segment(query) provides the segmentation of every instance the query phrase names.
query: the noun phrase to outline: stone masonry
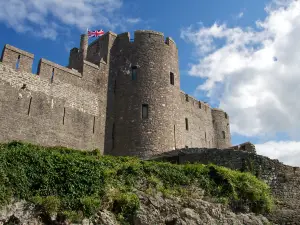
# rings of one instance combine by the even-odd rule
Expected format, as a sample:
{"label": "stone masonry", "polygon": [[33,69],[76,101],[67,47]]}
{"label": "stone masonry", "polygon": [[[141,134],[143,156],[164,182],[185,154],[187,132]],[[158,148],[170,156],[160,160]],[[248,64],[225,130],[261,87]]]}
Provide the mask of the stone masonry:
{"label": "stone masonry", "polygon": [[50,146],[61,146],[91,150],[97,148],[105,154],[120,155],[133,155],[145,157],[176,149],[190,147],[225,148],[231,146],[231,138],[229,124],[229,116],[223,111],[219,109],[213,109],[206,103],[195,99],[180,90],[180,78],[178,60],[178,50],[174,41],[170,38],[165,39],[162,33],[151,31],[139,30],[134,33],[134,40],[130,39],[129,33],[117,34],[109,32],[89,44],[87,35],[81,35],[80,48],[73,48],[70,52],[69,65],[64,67],[44,59],[40,59],[37,74],[32,74],[32,65],[35,55],[9,45],[5,46],[2,54],[0,66],[0,141],[5,142],[13,140],[20,140]]}

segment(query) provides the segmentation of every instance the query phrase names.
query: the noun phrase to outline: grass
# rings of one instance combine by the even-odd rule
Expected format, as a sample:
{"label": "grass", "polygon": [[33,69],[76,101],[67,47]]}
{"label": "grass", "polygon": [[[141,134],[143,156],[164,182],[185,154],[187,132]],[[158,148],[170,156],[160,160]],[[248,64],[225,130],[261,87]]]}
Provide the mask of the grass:
{"label": "grass", "polygon": [[97,150],[91,152],[74,150],[61,147],[45,147],[19,142],[12,142],[7,144],[0,144],[0,205],[6,205],[14,198],[26,200],[34,203],[42,208],[44,212],[50,215],[58,212],[72,220],[79,220],[78,215],[82,217],[90,217],[100,209],[104,208],[112,211],[122,224],[130,224],[134,215],[140,207],[140,201],[134,190],[144,191],[148,193],[159,191],[165,196],[185,196],[190,186],[201,188],[206,196],[211,196],[236,209],[241,205],[247,205],[252,212],[262,213],[272,211],[273,201],[269,188],[265,183],[249,173],[244,173],[213,165],[190,164],[179,165],[162,162],[143,161],[133,157],[123,157],[101,156]]}

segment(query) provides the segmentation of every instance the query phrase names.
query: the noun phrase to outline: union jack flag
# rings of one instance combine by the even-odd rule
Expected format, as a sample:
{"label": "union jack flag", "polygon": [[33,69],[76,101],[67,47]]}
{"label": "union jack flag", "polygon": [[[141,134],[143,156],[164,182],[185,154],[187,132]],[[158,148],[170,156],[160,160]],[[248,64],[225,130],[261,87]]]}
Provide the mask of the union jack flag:
{"label": "union jack flag", "polygon": [[88,35],[89,39],[91,37],[98,37],[103,35],[104,34],[106,33],[101,29],[101,30],[92,31],[88,31]]}

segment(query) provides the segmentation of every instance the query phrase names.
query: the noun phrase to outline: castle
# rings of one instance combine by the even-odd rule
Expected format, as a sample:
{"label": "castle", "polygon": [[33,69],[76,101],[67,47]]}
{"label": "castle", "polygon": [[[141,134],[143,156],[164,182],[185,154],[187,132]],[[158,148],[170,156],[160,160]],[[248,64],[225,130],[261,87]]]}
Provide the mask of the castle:
{"label": "castle", "polygon": [[170,38],[164,39],[164,35],[160,32],[140,30],[134,32],[134,40],[130,39],[129,33],[117,34],[108,32],[88,45],[88,35],[81,35],[80,48],[73,48],[70,52],[68,67],[61,66],[45,59],[40,59],[37,74],[32,74],[32,67],[34,55],[9,45],[5,45],[1,58],[0,69],[0,142],[5,142],[13,140],[21,140],[48,146],[64,146],[79,149],[100,149],[104,154],[119,155],[133,155],[143,157],[149,156],[176,149],[188,147],[217,148],[231,147],[231,138],[228,115],[223,110],[210,108],[208,104],[195,99],[180,90],[180,78],[178,62],[178,50],[174,41]]}

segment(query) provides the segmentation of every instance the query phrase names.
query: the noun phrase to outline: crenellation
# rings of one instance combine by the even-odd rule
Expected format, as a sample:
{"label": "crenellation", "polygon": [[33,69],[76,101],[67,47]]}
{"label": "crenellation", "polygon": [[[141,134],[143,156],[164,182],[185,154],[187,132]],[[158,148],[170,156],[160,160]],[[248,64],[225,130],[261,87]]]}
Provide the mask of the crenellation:
{"label": "crenellation", "polygon": [[[104,154],[146,156],[153,155],[187,146],[212,148],[231,145],[230,141],[229,117],[224,111],[213,109],[205,102],[200,101],[180,90],[180,73],[178,59],[178,51],[175,43],[169,36],[165,39],[163,33],[145,30],[140,30],[134,32],[134,42],[130,38],[130,33],[126,32],[118,35],[112,32],[108,32],[89,44],[86,34],[81,36],[80,47],[70,49],[69,66],[65,67],[45,59],[40,60],[37,75],[32,74],[31,67],[33,55],[22,54],[19,71],[14,68],[15,59],[21,51],[16,52],[14,47],[5,48],[3,55],[3,62],[0,66],[0,103],[4,106],[0,110],[0,122],[9,117],[0,127],[0,140],[26,140],[41,144],[52,145],[63,145],[69,147],[86,149],[99,148]],[[16,120],[19,131],[14,126]]]}
{"label": "crenellation", "polygon": [[33,54],[27,52],[7,44],[6,44],[3,50],[2,57],[1,56],[2,62],[3,63],[9,65],[13,68],[18,71],[21,71],[32,72],[32,67],[34,56]]}

